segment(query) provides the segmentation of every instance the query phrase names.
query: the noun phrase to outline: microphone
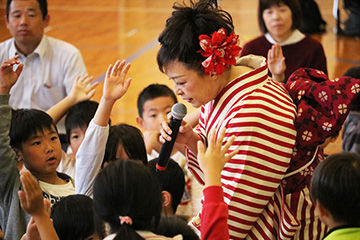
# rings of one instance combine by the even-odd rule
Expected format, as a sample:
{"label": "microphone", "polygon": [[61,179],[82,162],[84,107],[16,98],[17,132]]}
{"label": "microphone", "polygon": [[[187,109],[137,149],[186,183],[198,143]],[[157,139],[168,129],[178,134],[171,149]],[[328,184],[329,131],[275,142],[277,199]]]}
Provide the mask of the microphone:
{"label": "microphone", "polygon": [[181,103],[178,103],[174,104],[171,110],[172,116],[171,120],[170,118],[169,126],[172,131],[171,137],[171,141],[167,141],[162,145],[156,166],[156,170],[158,171],[162,171],[166,170],[167,165],[169,161],[171,153],[173,149],[174,145],[182,120],[185,116],[187,113],[187,109],[185,105]]}

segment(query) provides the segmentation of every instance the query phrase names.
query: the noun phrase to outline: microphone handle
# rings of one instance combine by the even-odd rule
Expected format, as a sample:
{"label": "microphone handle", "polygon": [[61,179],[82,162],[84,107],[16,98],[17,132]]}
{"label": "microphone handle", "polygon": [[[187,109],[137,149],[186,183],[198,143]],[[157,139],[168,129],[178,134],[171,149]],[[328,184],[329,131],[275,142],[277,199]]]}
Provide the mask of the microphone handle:
{"label": "microphone handle", "polygon": [[178,119],[172,118],[169,123],[169,126],[172,130],[172,134],[170,135],[172,139],[170,141],[166,141],[162,146],[158,159],[158,161],[156,165],[157,170],[165,170],[170,158],[178,132],[179,132],[179,128],[181,124],[182,120],[181,118],[180,120]]}

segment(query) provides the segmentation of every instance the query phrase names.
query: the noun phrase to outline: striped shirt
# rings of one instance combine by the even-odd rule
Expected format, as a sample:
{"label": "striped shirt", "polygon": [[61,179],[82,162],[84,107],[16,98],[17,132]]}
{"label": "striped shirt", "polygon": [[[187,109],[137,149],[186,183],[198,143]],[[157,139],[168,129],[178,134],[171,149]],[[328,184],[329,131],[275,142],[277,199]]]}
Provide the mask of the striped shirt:
{"label": "striped shirt", "polygon": [[[196,131],[205,143],[211,129],[216,128],[218,134],[221,128],[226,127],[224,145],[232,135],[235,139],[229,151],[239,148],[239,152],[230,160],[226,164],[222,172],[222,182],[225,201],[228,205],[229,215],[228,222],[230,239],[259,239],[276,238],[277,233],[272,232],[279,232],[279,220],[286,217],[293,225],[298,225],[297,220],[289,213],[288,209],[284,209],[284,201],[280,184],[289,165],[296,137],[296,131],[294,127],[294,121],[296,114],[296,108],[286,89],[276,81],[268,77],[268,71],[265,58],[251,55],[239,59],[237,65],[247,65],[255,70],[243,74],[229,83],[214,100],[202,106],[200,120]],[[188,159],[189,168],[201,183],[204,183],[203,174],[194,154],[186,148],[186,155]],[[196,217],[193,224],[198,224]]]}

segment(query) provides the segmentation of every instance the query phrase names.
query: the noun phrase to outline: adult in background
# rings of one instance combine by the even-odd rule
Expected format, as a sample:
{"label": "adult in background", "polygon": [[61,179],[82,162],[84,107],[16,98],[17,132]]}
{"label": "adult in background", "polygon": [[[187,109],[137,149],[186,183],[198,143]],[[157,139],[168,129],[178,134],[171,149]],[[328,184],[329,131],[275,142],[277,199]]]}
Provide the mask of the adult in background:
{"label": "adult in background", "polygon": [[260,29],[263,35],[256,38],[245,44],[241,52],[241,56],[252,54],[267,57],[270,74],[273,78],[280,82],[286,82],[290,75],[296,70],[302,67],[306,67],[320,70],[327,74],[327,64],[324,50],[320,42],[300,32],[298,29],[301,23],[301,7],[298,0],[259,0],[258,13],[258,21]]}
{"label": "adult in background", "polygon": [[[17,59],[24,64],[23,70],[17,82],[11,90],[10,105],[17,108],[34,108],[46,111],[66,96],[67,96],[71,89],[75,78],[79,75],[86,75],[87,71],[83,60],[80,51],[72,45],[61,40],[46,36],[43,31],[49,24],[50,18],[47,7],[47,0],[7,0],[6,5],[6,24],[12,36],[12,38],[0,43],[0,63],[17,55],[21,56]],[[66,132],[60,126],[59,132]]]}

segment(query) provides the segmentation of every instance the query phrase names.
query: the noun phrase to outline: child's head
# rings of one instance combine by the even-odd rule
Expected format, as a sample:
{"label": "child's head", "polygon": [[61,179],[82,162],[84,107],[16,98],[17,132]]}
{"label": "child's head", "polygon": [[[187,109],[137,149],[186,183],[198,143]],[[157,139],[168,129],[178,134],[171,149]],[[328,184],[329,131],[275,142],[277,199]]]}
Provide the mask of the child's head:
{"label": "child's head", "polygon": [[93,202],[91,198],[87,196],[83,195],[71,195],[61,199],[61,200],[53,205],[51,209],[51,218],[53,222],[54,227],[60,240],[88,240],[92,239],[95,240],[100,238],[95,233],[94,217],[93,206]]}
{"label": "child's head", "polygon": [[325,212],[329,213],[332,220],[338,224],[345,225],[360,225],[360,183],[360,155],[348,152],[342,152],[337,154],[331,155],[318,165],[312,177],[311,186],[311,197],[316,204],[320,219],[329,226],[329,215],[324,214]]}
{"label": "child's head", "polygon": [[17,110],[13,110],[10,131],[9,133],[11,146],[17,154],[17,160],[23,161],[25,167],[31,171],[36,177],[40,174],[54,173],[61,160],[62,152],[61,145],[56,127],[53,122],[52,118],[46,113],[40,110],[32,109],[19,109]]}
{"label": "child's head", "polygon": [[117,159],[133,159],[141,162],[145,165],[147,165],[147,156],[146,149],[143,137],[141,131],[137,128],[133,126],[126,124],[115,125],[110,127],[109,135],[107,140],[103,164],[108,163]]}
{"label": "child's head", "polygon": [[199,52],[201,49],[199,42],[199,36],[203,34],[209,36],[223,27],[228,34],[234,31],[233,21],[231,15],[227,12],[217,8],[217,1],[211,0],[203,0],[196,3],[190,0],[190,5],[186,6],[185,4],[176,3],[172,6],[174,10],[171,17],[167,19],[165,28],[160,35],[158,39],[161,45],[161,47],[157,55],[157,61],[160,71],[164,73],[167,66],[174,61],[178,61],[184,64],[187,69],[193,70],[201,75],[205,75],[201,64],[207,57],[202,56]]}
{"label": "child's head", "polygon": [[[130,239],[128,234],[136,236],[135,230],[151,230],[158,225],[160,219],[162,203],[160,187],[158,181],[148,168],[142,164],[135,161],[123,160],[119,160],[109,164],[98,174],[95,180],[93,192],[94,209],[96,217],[109,224],[112,232],[117,234],[117,239]],[[120,217],[130,217],[132,224],[120,223]]]}
{"label": "child's head", "polygon": [[80,102],[75,105],[69,109],[68,113],[65,119],[65,125],[67,138],[73,152],[75,155],[77,151],[82,142],[85,135],[86,130],[92,118],[93,118],[98,107],[98,103],[94,101],[88,100]]}
{"label": "child's head", "polygon": [[[351,77],[356,79],[360,79],[360,66],[355,66],[357,67],[352,67],[347,70],[344,74],[344,76],[346,76]],[[351,111],[360,111],[360,95],[354,99],[351,104]]]}
{"label": "child's head", "polygon": [[[149,161],[148,165],[149,169],[153,172],[158,179],[163,193],[163,212],[165,215],[170,214],[175,214],[178,206],[180,204],[182,197],[184,193],[185,185],[185,178],[184,173],[182,169],[174,160],[170,159],[166,168],[166,170],[162,171],[156,171],[156,165],[158,158]],[[172,212],[166,211],[166,207],[170,205]],[[168,196],[167,194],[168,193],[172,196]]]}
{"label": "child's head", "polygon": [[[264,34],[268,32],[272,34],[276,34],[271,27],[272,26],[268,26],[267,21],[263,18],[266,18],[266,14],[268,14],[268,12],[273,6],[280,7],[287,7],[290,11],[290,18],[285,22],[282,24],[291,23],[289,31],[292,30],[297,29],[300,27],[302,14],[301,13],[301,8],[300,4],[298,0],[259,0],[258,13],[258,21],[260,29]],[[282,9],[280,11],[284,12]]]}
{"label": "child's head", "polygon": [[325,149],[329,144],[335,142],[337,139],[339,135],[339,131],[334,134],[325,139],[324,143],[323,143],[318,146],[322,149]]}
{"label": "child's head", "polygon": [[137,118],[137,122],[142,129],[147,130],[153,130],[158,131],[161,127],[161,123],[165,120],[167,120],[167,115],[171,110],[172,107],[177,101],[176,95],[174,93],[168,86],[159,84],[151,84],[142,91],[138,96],[137,105],[139,117]]}

